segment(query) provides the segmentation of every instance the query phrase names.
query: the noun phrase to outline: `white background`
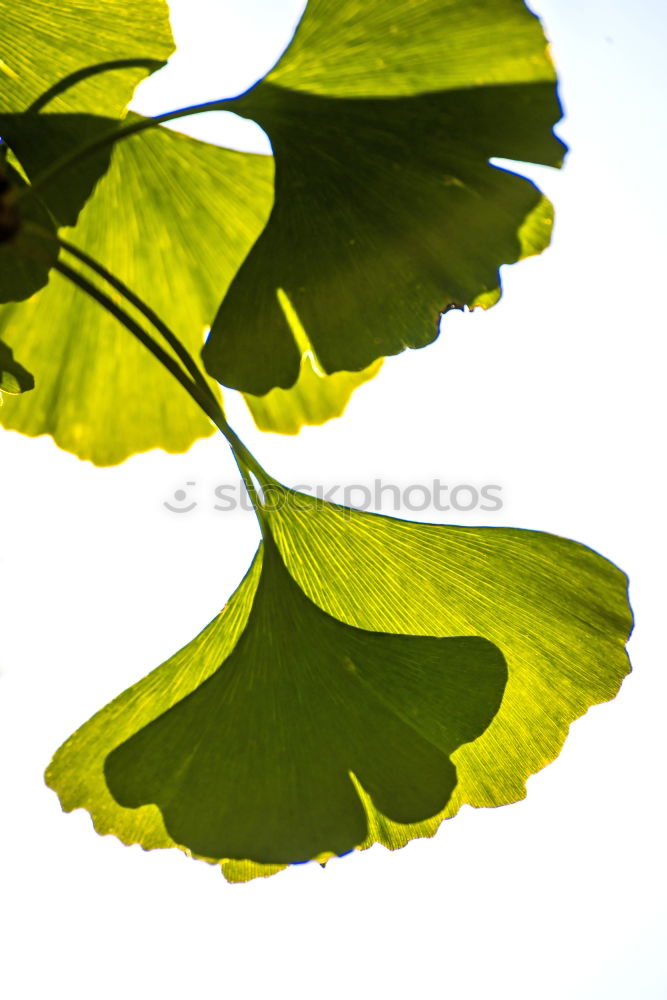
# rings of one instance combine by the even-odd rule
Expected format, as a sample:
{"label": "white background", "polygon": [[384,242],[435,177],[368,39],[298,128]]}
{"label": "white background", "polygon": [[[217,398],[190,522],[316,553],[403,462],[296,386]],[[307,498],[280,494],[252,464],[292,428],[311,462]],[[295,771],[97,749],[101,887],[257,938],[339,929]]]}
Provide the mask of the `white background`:
{"label": "white background", "polygon": [[[666,20],[660,0],[539,0],[561,76],[567,118],[558,131],[573,148],[563,172],[529,169],[558,207],[553,248],[504,274],[505,299],[488,314],[448,315],[436,345],[389,361],[378,378],[355,395],[344,419],[289,439],[256,433],[239,399],[228,398],[228,415],[270,471],[286,482],[462,482],[503,484],[504,508],[498,514],[464,513],[457,520],[545,529],[588,543],[629,572],[637,625],[631,648],[634,670],[615,702],[595,708],[574,726],[560,759],[529,781],[526,801],[490,812],[465,809],[430,841],[418,841],[393,855],[378,847],[320,867],[310,864],[248,885],[227,885],[216,869],[172,851],[148,854],[96,835],[85,812],[64,815],[41,775],[56,746],[103,704],[187,642],[217,612],[241,578],[257,542],[253,515],[213,511],[211,488],[236,479],[225,442],[210,439],[177,458],[156,452],[103,471],[57,450],[51,441],[2,432],[0,705],[2,792],[2,972],[8,998],[213,998],[417,996],[559,1000],[656,1000],[667,996],[664,739],[665,717],[663,404],[664,380],[664,120]],[[179,51],[172,65],[142,87],[134,106],[148,113],[240,92],[269,68],[288,40],[302,5],[294,0],[179,1],[173,5]],[[252,149],[268,148],[258,129],[219,118],[196,124],[205,137]],[[187,483],[198,506],[188,515],[170,514],[162,504]]]}

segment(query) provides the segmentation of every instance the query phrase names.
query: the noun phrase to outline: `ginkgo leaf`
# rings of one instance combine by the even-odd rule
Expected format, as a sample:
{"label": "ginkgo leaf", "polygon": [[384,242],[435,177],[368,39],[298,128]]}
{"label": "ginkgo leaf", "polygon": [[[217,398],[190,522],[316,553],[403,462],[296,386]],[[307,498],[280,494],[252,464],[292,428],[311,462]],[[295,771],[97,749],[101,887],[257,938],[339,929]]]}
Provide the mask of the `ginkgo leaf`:
{"label": "ginkgo leaf", "polygon": [[[198,352],[222,287],[226,287],[268,217],[272,198],[273,159],[226,150],[162,129],[150,129],[116,145],[110,166],[83,210],[75,230],[63,234],[119,277],[167,322],[191,352]],[[100,465],[113,465],[136,453],[159,447],[179,453],[213,429],[167,372],[100,306],[55,274],[48,287],[30,301],[0,311],[0,333],[9,344],[21,344],[21,359],[35,372],[37,388],[30,398],[7,402],[0,417],[4,426],[32,436],[49,432],[61,447]],[[58,133],[53,115],[50,135]]]}
{"label": "ginkgo leaf", "polygon": [[100,834],[113,834],[126,844],[140,843],[146,850],[177,846],[166,831],[159,808],[150,805],[130,810],[121,808],[109,792],[104,775],[104,760],[112,750],[186,697],[217,670],[232,652],[247,623],[261,571],[261,559],[256,557],[244,580],[217,617],[187,646],[104,708],[67,740],[57,752],[46,771],[46,783],[58,793],[64,811],[85,808],[90,812],[96,829]]}
{"label": "ginkgo leaf", "polygon": [[[430,343],[437,335],[439,315],[454,307],[491,304],[499,286],[498,268],[522,257],[520,230],[544,201],[532,182],[488,163],[492,156],[559,166],[565,149],[551,131],[560,114],[553,69],[539,22],[519,0],[487,0],[471,5],[463,0],[381,0],[360,6],[356,0],[310,0],[290,48],[262,82],[226,107],[259,123],[270,137],[276,161],[276,198],[269,222],[233,282],[219,310],[203,354],[208,371],[223,384],[257,395],[295,383],[301,359],[278,296],[279,289],[298,317],[326,373],[364,369],[379,357]],[[549,228],[534,228],[534,253],[548,244]]]}
{"label": "ginkgo leaf", "polygon": [[[49,165],[62,150],[62,135],[50,136],[48,125],[36,111],[47,103],[51,111],[93,112],[86,116],[88,134],[122,116],[139,80],[163,66],[174,47],[165,0],[107,0],[103,5],[91,0],[62,0],[56,7],[48,0],[0,0],[0,24],[11,45],[0,51],[0,134],[6,141],[13,132],[26,153]],[[14,241],[0,244],[0,302],[23,301],[45,285],[58,252],[55,244],[45,241],[44,233],[54,234],[53,224],[44,206],[32,195],[22,198],[17,209],[27,222]],[[51,193],[65,193],[68,211],[59,221],[71,224],[99,176],[109,165],[108,149],[76,166],[73,172],[80,184],[78,189],[56,182]],[[73,145],[78,137],[76,131],[71,137]]]}
{"label": "ginkgo leaf", "polygon": [[331,375],[324,374],[309,352],[302,356],[297,381],[290,389],[275,388],[263,396],[242,394],[258,428],[262,431],[296,435],[304,425],[320,425],[332,419],[342,416],[354,391],[377,375],[382,364],[382,358],[359,372],[337,372]]}
{"label": "ginkgo leaf", "polygon": [[[273,535],[291,576],[319,608],[355,627],[416,635],[480,635],[492,641],[504,654],[509,677],[500,709],[483,735],[453,753],[458,783],[445,809],[425,822],[402,825],[383,815],[359,786],[369,822],[369,834],[360,849],[379,842],[393,850],[418,837],[433,837],[443,820],[454,816],[463,804],[492,808],[525,798],[527,778],[557,758],[571,724],[592,706],[614,698],[630,666],[624,647],[633,625],[625,575],[604,557],[578,543],[542,532],[508,528],[478,528],[416,523],[341,507],[273,484],[268,504]],[[273,874],[274,869],[248,861],[223,864],[224,875],[232,882]]]}
{"label": "ginkgo leaf", "polygon": [[[557,757],[570,724],[594,704],[613,698],[629,668],[623,645],[632,625],[624,574],[585,546],[550,535],[517,529],[467,528],[407,522],[342,508],[274,484],[265,495],[265,517],[270,523],[262,564],[259,557],[226,610],[195,641],[84,725],[57,753],[46,777],[67,810],[82,806],[91,811],[97,830],[148,847],[177,845],[209,860],[222,860],[226,878],[241,881],[275,872],[281,864],[316,856],[321,861],[352,846],[364,848],[378,841],[393,850],[415,837],[430,836],[465,803],[495,807],[524,797],[526,778]],[[433,771],[410,754],[391,765],[398,780],[390,787],[356,755],[362,731],[369,733],[368,758],[377,729],[370,701],[359,698],[366,722],[356,716],[349,694],[358,683],[423,737],[455,762],[457,782],[445,793],[444,770]],[[353,777],[356,799],[332,779],[331,764]],[[459,655],[461,693],[452,699],[454,679],[446,669]],[[314,802],[308,819],[297,810],[298,789]],[[400,779],[413,767],[414,810]],[[351,818],[362,802],[366,833]],[[329,842],[319,834],[330,820],[336,835]],[[464,731],[451,729],[454,702]],[[481,671],[474,685],[468,672],[474,661]],[[333,697],[338,723],[333,728],[328,711]],[[444,807],[426,816],[440,793]],[[501,662],[508,672],[502,701]],[[408,746],[397,734],[393,746]],[[485,641],[475,650],[472,636]]]}
{"label": "ginkgo leaf", "polygon": [[[120,123],[116,120],[98,115],[31,113],[10,114],[0,112],[0,133],[17,158],[31,183],[67,152],[109,132]],[[113,147],[110,143],[93,153],[76,160],[64,171],[37,189],[39,199],[48,209],[60,225],[72,226],[76,224],[80,211],[100,178],[109,167]]]}
{"label": "ginkgo leaf", "polygon": [[248,623],[231,656],[193,693],[114,750],[105,761],[106,780],[114,799],[127,808],[157,803],[173,839],[204,858],[250,858],[266,864],[308,860],[322,854],[342,854],[354,848],[369,833],[364,810],[350,775],[354,775],[381,813],[404,825],[438,813],[450,798],[457,777],[448,755],[483,732],[497,711],[507,677],[504,661],[497,649],[484,639],[415,637],[360,630],[340,623],[310,602],[288,574],[269,536],[265,537],[262,570]]}
{"label": "ginkgo leaf", "polygon": [[385,837],[398,847],[411,837],[432,835],[442,819],[452,815],[464,804],[489,808],[523,799],[526,779],[557,757],[571,723],[594,705],[614,698],[630,667],[624,647],[633,624],[625,575],[601,555],[576,542],[542,532],[510,528],[460,527],[415,523],[342,507],[275,486],[271,506],[272,531],[290,573],[308,596],[330,614],[356,627],[428,635],[478,634],[494,642],[504,654],[510,675],[500,711],[482,737],[454,753],[459,781],[456,790],[442,814],[416,829],[405,830],[381,820]]}
{"label": "ginkgo leaf", "polygon": [[[33,196],[21,174],[10,162],[0,163],[0,303],[19,301],[27,298],[47,284],[49,272],[58,256],[55,227],[49,213],[39,199]],[[15,201],[15,195],[21,191],[23,195],[20,201]]]}
{"label": "ginkgo leaf", "polygon": [[34,378],[13,356],[12,349],[0,340],[0,403],[2,403],[2,393],[19,394],[34,389]]}
{"label": "ginkgo leaf", "polygon": [[[341,371],[328,375],[324,372],[304,329],[289,302],[278,290],[278,299],[301,354],[299,377],[290,389],[275,388],[263,396],[242,394],[257,426],[263,431],[290,434],[297,434],[304,425],[319,425],[331,419],[342,416],[354,391],[377,375],[382,365],[382,358],[358,372]],[[518,235],[520,246],[520,260],[541,252],[549,242],[553,221],[553,206],[544,196],[521,226]],[[490,308],[500,299],[500,287],[476,297],[471,307]]]}
{"label": "ginkgo leaf", "polygon": [[[359,787],[381,813],[401,825],[426,819],[444,808],[457,781],[449,757],[460,744],[476,738],[489,724],[500,704],[506,679],[506,663],[497,648],[483,638],[408,636],[363,630],[343,624],[314,605],[291,578],[268,532],[263,543],[260,572],[254,566],[244,595],[239,594],[230,617],[222,616],[178,656],[179,670],[175,672],[173,659],[89,722],[56,754],[47,781],[59,792],[65,809],[82,804],[91,810],[98,829],[128,838],[124,811],[112,815],[97,800],[102,762],[109,792],[126,811],[158,804],[166,829],[175,843],[208,860],[237,859],[275,865],[346,853],[368,837],[369,826]],[[230,628],[238,635],[235,645],[229,640]],[[172,704],[164,711],[165,695]]]}
{"label": "ginkgo leaf", "polygon": [[354,390],[376,376],[381,366],[382,358],[361,372],[338,372],[328,376],[324,373],[313,347],[289,302],[279,289],[278,299],[301,357],[299,375],[294,385],[288,390],[277,388],[262,396],[243,394],[258,429],[287,434],[296,434],[305,425],[318,425],[342,415]]}
{"label": "ginkgo leaf", "polygon": [[128,63],[134,59],[142,63],[87,77],[54,98],[49,106],[52,111],[77,111],[117,117],[123,113],[139,80],[165,63],[174,48],[169,22],[167,3],[161,0],[60,0],[55,6],[52,0],[0,0],[0,22],[2,26],[3,43],[0,52],[0,111],[23,112],[38,98],[64,78],[92,66],[118,60]]}

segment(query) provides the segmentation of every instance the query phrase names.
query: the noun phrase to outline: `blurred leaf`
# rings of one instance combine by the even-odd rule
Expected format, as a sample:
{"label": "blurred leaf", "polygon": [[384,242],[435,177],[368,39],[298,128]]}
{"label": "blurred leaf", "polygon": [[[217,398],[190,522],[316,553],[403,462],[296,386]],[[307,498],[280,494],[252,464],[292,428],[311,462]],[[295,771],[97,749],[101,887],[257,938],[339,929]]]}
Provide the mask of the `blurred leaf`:
{"label": "blurred leaf", "polygon": [[[165,319],[191,352],[199,350],[218,299],[266,221],[271,206],[273,167],[272,158],[224,150],[157,127],[116,145],[109,170],[86,205],[70,240],[113,272]],[[47,289],[27,303],[0,311],[0,333],[9,344],[21,344],[21,357],[36,374],[37,388],[30,398],[7,402],[0,417],[4,426],[32,436],[49,432],[62,448],[100,465],[113,465],[136,453],[159,447],[180,453],[214,430],[167,372],[108,313],[56,275]]]}
{"label": "blurred leaf", "polygon": [[[280,290],[301,322],[325,373],[361,370],[380,357],[429,343],[437,336],[439,313],[464,305],[489,304],[498,297],[498,268],[522,256],[521,229],[544,200],[530,181],[488,164],[490,156],[559,165],[565,148],[551,133],[561,114],[541,25],[519,0],[483,0],[473,5],[461,0],[381,0],[361,7],[356,0],[310,0],[291,46],[275,68],[253,89],[228,105],[228,109],[258,122],[270,136],[276,160],[276,199],[269,223],[235,278],[215,320],[203,354],[207,368],[221,383],[256,395],[295,384],[301,360],[278,296]],[[549,228],[535,229],[532,253],[541,250],[549,240]]]}
{"label": "blurred leaf", "polygon": [[[593,704],[613,698],[629,668],[623,645],[631,625],[624,575],[599,555],[573,542],[532,531],[424,525],[352,511],[276,486],[265,500],[271,530],[246,579],[221,615],[192,643],[86,723],[56,754],[46,776],[66,809],[88,808],[97,830],[146,847],[180,846],[210,861],[222,859],[226,878],[240,881],[272,873],[288,862],[327,857],[379,842],[393,850],[415,837],[433,836],[440,822],[463,805],[496,806],[524,797],[526,778],[557,756],[570,724]],[[458,781],[446,760],[451,752]]]}
{"label": "blurred leaf", "polygon": [[[5,41],[0,52],[0,111],[23,112],[48,89],[70,74],[95,64],[117,59],[154,59],[154,69],[165,63],[174,48],[168,17],[168,7],[164,0],[59,0],[56,4],[51,0],[0,0],[0,21]],[[128,68],[90,77],[56,97],[49,106],[54,112],[75,111],[119,117],[125,109],[136,86],[147,75],[146,66]]]}

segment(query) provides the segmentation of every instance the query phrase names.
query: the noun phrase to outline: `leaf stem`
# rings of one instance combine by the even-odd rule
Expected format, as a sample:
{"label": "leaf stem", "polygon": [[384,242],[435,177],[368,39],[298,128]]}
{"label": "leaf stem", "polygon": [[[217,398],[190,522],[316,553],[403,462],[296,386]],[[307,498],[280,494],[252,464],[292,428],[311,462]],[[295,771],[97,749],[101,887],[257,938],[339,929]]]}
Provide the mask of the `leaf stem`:
{"label": "leaf stem", "polygon": [[260,522],[263,527],[263,513],[261,501],[252,480],[253,474],[263,486],[273,485],[274,480],[262,467],[227,422],[222,409],[209,386],[204,382],[204,386],[194,381],[152,335],[145,330],[133,317],[87,278],[59,259],[54,265],[54,270],[72,283],[100,305],[128,330],[173,376],[210,420],[215,424],[230,444],[236,462]]}
{"label": "leaf stem", "polygon": [[188,351],[177,336],[155,312],[135,293],[123,282],[94,258],[67,240],[59,238],[60,246],[87,266],[102,278],[117,291],[147,319],[163,337],[172,349],[192,378],[204,392],[213,394],[205,377]]}
{"label": "leaf stem", "polygon": [[[32,183],[32,192],[37,192],[46,184],[50,182],[60,173],[79,161],[116,142],[166,122],[180,118],[216,110],[224,110],[233,102],[228,99],[214,101],[182,108],[153,117],[143,118],[121,127],[115,127],[83,145],[57,158],[49,167],[36,177]],[[21,196],[20,191],[17,196],[18,201]]]}
{"label": "leaf stem", "polygon": [[78,83],[90,77],[110,71],[129,68],[144,68],[152,72],[166,65],[166,61],[146,58],[126,58],[98,63],[75,71],[65,76],[50,87],[33,101],[26,110],[25,114],[34,114],[40,112],[45,106],[62,93]]}

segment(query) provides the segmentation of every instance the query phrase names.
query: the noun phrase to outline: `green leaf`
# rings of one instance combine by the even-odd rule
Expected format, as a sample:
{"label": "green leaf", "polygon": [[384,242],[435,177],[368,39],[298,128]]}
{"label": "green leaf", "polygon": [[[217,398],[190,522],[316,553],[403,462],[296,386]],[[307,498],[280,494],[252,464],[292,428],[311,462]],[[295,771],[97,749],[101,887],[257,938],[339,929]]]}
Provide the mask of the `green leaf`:
{"label": "green leaf", "polygon": [[326,376],[309,352],[302,356],[297,380],[290,390],[275,388],[262,397],[244,393],[244,399],[258,428],[263,431],[294,435],[305,425],[320,425],[343,414],[354,391],[376,376],[382,364],[382,358],[360,372],[338,372]]}
{"label": "green leaf", "polygon": [[34,377],[19,362],[14,359],[12,349],[0,340],[0,405],[3,401],[2,393],[19,394],[34,389]]}
{"label": "green leaf", "polygon": [[[251,858],[259,863],[275,865],[346,853],[366,838],[369,826],[357,787],[361,786],[376,808],[399,824],[418,822],[441,810],[450,797],[457,778],[449,757],[457,747],[482,733],[498,709],[507,676],[500,651],[484,639],[419,637],[365,631],[345,625],[316,607],[291,579],[269,534],[264,541],[259,575],[248,616],[231,653],[220,659],[220,648],[230,648],[228,617],[222,616],[178,656],[180,669],[202,677],[202,645],[215,652],[202,682],[160,715],[155,704],[188,681],[174,675],[173,659],[91,721],[56,755],[47,779],[70,808],[72,777],[86,753],[98,769],[108,746],[115,746],[103,766],[113,799],[128,810],[157,803],[171,838],[194,854],[211,860]],[[129,715],[133,734],[123,740]]]}
{"label": "green leaf", "polygon": [[[174,48],[168,17],[168,8],[164,0],[60,0],[55,6],[52,0],[0,0],[0,20],[4,41],[0,54],[0,111],[22,112],[46,91],[65,77],[92,65],[118,59],[154,60],[153,70],[164,64]],[[134,66],[87,78],[55,98],[50,106],[55,111],[78,111],[118,117],[123,113],[137,84],[147,75],[147,66]]]}
{"label": "green leaf", "polygon": [[[263,396],[242,394],[256,424],[262,431],[289,434],[297,434],[304,425],[319,425],[331,419],[342,416],[354,391],[377,375],[382,364],[382,358],[358,372],[341,371],[326,375],[310,341],[289,301],[279,290],[278,299],[301,355],[298,379],[290,389],[275,388]],[[531,214],[526,219],[519,230],[520,260],[539,253],[549,244],[553,222],[553,207],[547,198],[542,197]],[[472,307],[490,308],[500,299],[500,288],[476,297]]]}
{"label": "green leaf", "polygon": [[[437,335],[439,314],[455,307],[489,304],[498,297],[498,268],[523,256],[522,230],[544,201],[532,182],[488,164],[492,156],[559,166],[565,149],[551,131],[561,113],[541,25],[519,0],[483,0],[473,5],[462,0],[382,0],[360,7],[356,0],[310,0],[293,42],[274,70],[257,86],[227,107],[258,122],[270,136],[276,160],[276,196],[269,223],[241,268],[221,306],[203,353],[207,368],[221,383],[256,395],[295,384],[301,360],[279,297],[287,301],[305,330],[325,372],[361,370],[380,357],[430,343]],[[533,227],[533,253],[547,245],[550,227]]]}
{"label": "green leaf", "polygon": [[296,434],[305,425],[318,425],[342,415],[354,390],[376,376],[382,364],[381,359],[359,372],[338,372],[328,376],[324,372],[306,333],[286,298],[279,291],[278,295],[280,303],[301,356],[299,375],[294,385],[288,390],[277,388],[263,396],[243,395],[256,424],[261,430],[287,434]]}
{"label": "green leaf", "polygon": [[[58,255],[58,249],[54,224],[46,208],[27,188],[25,180],[14,166],[7,162],[0,162],[0,303],[19,301],[27,298],[47,283],[49,272]],[[19,192],[23,194],[20,201],[14,199]]]}
{"label": "green leaf", "polygon": [[[225,876],[234,882],[272,873],[287,862],[328,856],[378,842],[393,850],[416,837],[430,836],[465,803],[495,807],[524,797],[526,778],[556,757],[571,723],[592,705],[613,698],[629,668],[623,645],[632,624],[624,575],[608,561],[580,544],[539,532],[417,524],[342,508],[274,485],[264,494],[269,541],[225,610],[196,640],[86,723],[56,754],[46,776],[67,811],[82,806],[91,812],[97,830],[146,847],[180,846],[210,861],[222,859]],[[334,775],[351,773],[356,795]],[[437,755],[451,755],[458,779]]]}
{"label": "green leaf", "polygon": [[526,779],[557,757],[571,724],[593,705],[612,699],[630,668],[624,646],[632,626],[626,576],[608,560],[581,544],[542,532],[508,528],[480,528],[420,524],[348,509],[275,486],[272,500],[271,529],[290,573],[311,600],[328,613],[356,627],[412,634],[484,636],[498,646],[507,661],[509,677],[500,711],[482,737],[453,754],[460,782],[444,812],[415,832],[381,824],[396,847],[410,836],[432,836],[441,820],[452,815],[464,804],[489,808],[523,799]]}
{"label": "green leaf", "polygon": [[[18,159],[31,183],[53,163],[66,153],[110,131],[118,124],[117,120],[93,115],[32,113],[0,114],[0,133]],[[49,210],[60,225],[74,226],[82,208],[100,178],[108,169],[112,153],[112,143],[103,148],[74,162],[64,171],[38,188],[39,199]]]}
{"label": "green leaf", "polygon": [[505,663],[497,648],[483,639],[399,636],[356,629],[337,621],[312,604],[289,576],[269,535],[264,542],[262,570],[249,621],[231,656],[197,690],[109,754],[104,770],[112,796],[128,809],[156,802],[173,839],[201,857],[245,859],[271,864],[304,861],[322,855],[347,853],[366,837],[369,828],[351,773],[383,814],[402,824],[420,821],[442,810],[457,781],[449,754],[484,730],[498,709],[506,679]]}
{"label": "green leaf", "polygon": [[122,809],[110,795],[104,776],[104,761],[110,751],[186,697],[210,676],[232,652],[247,623],[260,574],[261,560],[256,557],[244,580],[219,615],[185,648],[117,698],[74,734],[56,753],[46,772],[46,783],[57,792],[64,810],[69,811],[81,807],[89,810],[99,834],[113,834],[127,844],[141,843],[147,850],[176,846],[166,830],[159,811],[154,805],[132,810]]}
{"label": "green leaf", "polygon": [[[199,350],[218,299],[266,221],[272,201],[273,159],[224,150],[164,129],[150,129],[116,145],[110,167],[83,210],[70,240],[113,272],[160,314],[193,353]],[[171,452],[187,451],[193,441],[212,432],[210,422],[200,414],[171,376],[106,312],[58,276],[31,301],[0,312],[0,333],[9,344],[21,344],[21,357],[37,377],[37,389],[29,398],[7,402],[0,417],[4,426],[32,436],[49,432],[62,448],[100,465],[113,465],[136,453],[159,447]]]}
{"label": "green leaf", "polygon": [[[168,20],[168,9],[163,0],[109,0],[101,5],[93,0],[62,0],[56,7],[48,0],[0,0],[0,18],[4,37],[11,40],[11,46],[0,54],[0,134],[7,141],[9,133],[18,133],[18,146],[29,156],[48,164],[55,159],[54,150],[60,153],[61,135],[52,136],[44,119],[28,110],[48,93],[50,106],[57,111],[72,109],[110,115],[112,120],[122,115],[137,83],[148,73],[163,65],[174,47]],[[0,303],[25,300],[47,283],[50,269],[57,257],[57,246],[43,234],[54,236],[55,229],[44,204],[33,195],[23,196],[15,209],[23,221],[14,239],[0,242]],[[95,182],[108,165],[108,150],[77,167],[74,172],[84,183],[73,207],[71,193],[64,218],[56,211],[55,216],[71,225]],[[100,74],[84,75],[83,71],[95,64],[123,58],[126,63],[134,57],[143,63]],[[58,93],[58,83],[72,74],[80,76],[75,85]],[[94,116],[88,115],[88,128],[94,128]]]}

